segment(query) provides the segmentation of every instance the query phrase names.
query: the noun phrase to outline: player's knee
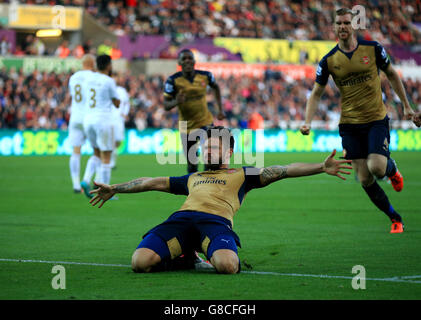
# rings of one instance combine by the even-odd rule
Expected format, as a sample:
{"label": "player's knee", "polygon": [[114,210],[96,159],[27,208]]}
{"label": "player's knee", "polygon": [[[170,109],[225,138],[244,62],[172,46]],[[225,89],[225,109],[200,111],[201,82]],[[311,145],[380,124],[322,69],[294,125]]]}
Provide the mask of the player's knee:
{"label": "player's knee", "polygon": [[218,273],[230,274],[234,274],[238,272],[239,268],[239,261],[237,256],[235,255],[214,255],[211,260],[212,263],[216,269]]}
{"label": "player's knee", "polygon": [[369,163],[368,166],[370,173],[376,177],[376,178],[380,179],[384,177],[386,170],[387,169],[383,166],[379,164],[375,164]]}
{"label": "player's knee", "polygon": [[132,270],[136,273],[141,273],[150,272],[152,267],[158,263],[159,263],[161,259],[160,259],[159,255],[152,251],[152,250],[144,248],[141,248],[136,250],[133,254],[132,259]]}

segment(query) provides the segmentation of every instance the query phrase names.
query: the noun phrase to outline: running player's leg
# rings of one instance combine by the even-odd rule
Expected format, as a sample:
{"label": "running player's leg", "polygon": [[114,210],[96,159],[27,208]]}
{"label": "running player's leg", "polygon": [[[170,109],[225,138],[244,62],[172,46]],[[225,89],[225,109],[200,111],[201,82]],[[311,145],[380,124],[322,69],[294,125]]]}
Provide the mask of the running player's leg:
{"label": "running player's leg", "polygon": [[84,132],[88,140],[94,151],[94,154],[88,160],[85,170],[82,182],[81,183],[81,187],[84,193],[88,198],[92,198],[92,195],[89,193],[91,189],[91,182],[93,175],[96,171],[100,163],[100,154],[98,146],[96,140],[96,132],[93,124],[84,123]]}
{"label": "running player's leg", "polygon": [[115,146],[112,153],[111,157],[111,161],[110,163],[113,170],[116,166],[117,156],[117,151],[121,143],[124,139],[124,125],[123,121],[118,120],[114,125],[114,130]]}
{"label": "running player's leg", "polygon": [[80,186],[80,171],[81,151],[81,147],[85,141],[86,138],[83,129],[83,124],[79,122],[72,121],[69,125],[69,141],[73,148],[72,154],[69,160],[69,165],[73,188],[75,192],[80,192],[81,187]]}
{"label": "running player's leg", "polygon": [[73,147],[73,152],[70,158],[69,163],[70,170],[73,187],[73,189],[75,193],[79,193],[81,192],[80,181],[80,168],[81,152],[81,148],[80,146],[76,147],[77,146]]}
{"label": "running player's leg", "polygon": [[96,172],[98,167],[99,167],[101,162],[100,159],[100,150],[97,148],[92,148],[94,149],[94,153],[88,160],[85,170],[84,176],[83,178],[83,182],[89,185],[90,185],[93,176]]}
{"label": "running player's leg", "polygon": [[[375,134],[371,136],[369,135],[370,129],[367,127],[349,126],[340,125],[340,133],[342,137],[342,143],[346,160],[347,159],[351,159],[354,170],[356,172],[358,179],[369,198],[377,208],[386,214],[393,223],[396,220],[400,221],[400,216],[391,205],[387,196],[376,180],[368,165],[368,159],[374,152],[382,152],[374,148],[375,144],[373,143]],[[379,171],[384,170],[384,162],[381,158],[379,163],[371,161],[371,169],[375,173],[379,174]],[[376,160],[374,155],[375,158],[370,160]]]}
{"label": "running player's leg", "polygon": [[359,180],[364,190],[370,199],[377,208],[383,212],[388,216],[392,223],[403,221],[401,217],[396,211],[390,203],[388,198],[384,191],[377,182],[373,175],[370,171],[366,159],[356,159],[352,161],[353,167],[357,174]]}
{"label": "running player's leg", "polygon": [[184,154],[186,158],[187,162],[187,169],[188,173],[193,173],[198,171],[198,140],[189,140],[190,134],[183,134],[182,132],[181,137]]}
{"label": "running player's leg", "polygon": [[97,144],[100,150],[100,156],[101,162],[99,170],[101,182],[109,185],[111,178],[111,155],[115,145],[113,130],[114,128],[112,123],[103,123],[97,125],[96,129],[97,133]]}
{"label": "running player's leg", "polygon": [[390,179],[394,190],[400,192],[403,188],[403,177],[397,168],[396,163],[390,156],[389,146],[390,142],[389,124],[389,120],[387,117],[380,121],[376,121],[374,125],[370,129],[368,133],[368,166],[371,173],[379,179],[381,179],[386,176]]}
{"label": "running player's leg", "polygon": [[110,162],[112,169],[116,168],[117,155],[117,151],[120,145],[121,145],[121,141],[116,141],[115,143],[115,147],[113,151],[112,150],[111,158],[111,162]]}

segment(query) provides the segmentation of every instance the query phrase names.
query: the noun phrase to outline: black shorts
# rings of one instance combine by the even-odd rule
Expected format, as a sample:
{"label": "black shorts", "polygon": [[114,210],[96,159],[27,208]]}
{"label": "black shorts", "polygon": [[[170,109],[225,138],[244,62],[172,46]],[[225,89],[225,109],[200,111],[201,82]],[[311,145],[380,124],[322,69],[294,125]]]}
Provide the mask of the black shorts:
{"label": "black shorts", "polygon": [[165,221],[147,232],[143,237],[144,238],[137,248],[148,248],[154,251],[163,259],[169,258],[173,259],[180,255],[195,251],[204,253],[209,260],[212,256],[213,252],[219,249],[229,249],[237,253],[237,246],[241,247],[239,238],[232,228],[231,222],[227,219],[217,215],[194,211],[179,211],[174,213]]}
{"label": "black shorts", "polygon": [[342,143],[345,159],[351,160],[356,159],[366,159],[370,153],[380,154],[389,158],[390,156],[389,146],[390,142],[389,121],[388,115],[383,120],[379,120],[364,124],[339,124],[339,133],[342,138]]}
{"label": "black shorts", "polygon": [[[180,133],[184,154],[189,164],[190,163],[196,164],[200,161],[198,159],[199,153],[198,154],[199,143],[203,144],[207,137],[206,134],[208,127],[214,125],[212,124],[208,126],[204,126],[197,129],[193,130],[189,133]],[[189,134],[191,134],[192,139],[191,137],[189,141]],[[192,150],[190,149],[195,148]]]}

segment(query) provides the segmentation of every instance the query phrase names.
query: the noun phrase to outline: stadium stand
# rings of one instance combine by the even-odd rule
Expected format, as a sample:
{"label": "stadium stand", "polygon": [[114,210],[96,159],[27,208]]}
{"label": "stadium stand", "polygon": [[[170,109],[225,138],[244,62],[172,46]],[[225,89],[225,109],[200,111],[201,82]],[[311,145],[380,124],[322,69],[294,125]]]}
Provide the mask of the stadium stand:
{"label": "stadium stand", "polygon": [[[269,73],[262,79],[249,77],[218,79],[218,83],[221,87],[225,111],[228,117],[222,124],[235,128],[246,128],[250,126],[250,121],[255,111],[263,117],[265,128],[295,128],[304,117],[305,102],[312,86],[312,81],[308,79],[291,82],[279,75],[275,78]],[[14,70],[7,72],[4,68],[0,73],[0,128],[21,129],[36,129],[40,128],[49,129],[66,129],[69,120],[68,107],[70,102],[67,87],[68,79],[72,73],[63,73],[59,74],[35,71],[31,74],[25,75],[21,72]],[[125,75],[125,86],[129,93],[132,107],[126,123],[126,128],[135,128],[139,130],[162,127],[171,128],[177,127],[177,113],[175,109],[171,112],[165,112],[162,107],[163,101],[163,84],[165,80],[163,76],[133,76]],[[329,129],[328,125],[334,129],[339,119],[339,95],[330,82],[323,98],[315,120],[321,121],[322,128]],[[392,93],[389,82],[383,81],[384,98],[389,115],[392,120],[401,120],[402,116],[400,103],[396,95]],[[416,109],[421,110],[421,81],[408,79],[405,83],[409,99]],[[208,97],[211,110],[215,110],[212,96]]]}
{"label": "stadium stand", "polygon": [[[331,28],[332,22],[332,13],[336,7],[353,7],[354,2],[345,0],[304,1],[288,0],[252,0],[248,1],[234,0],[201,1],[195,0],[136,0],[114,1],[74,0],[53,1],[49,0],[31,0],[19,2],[30,4],[40,4],[74,6],[84,6],[87,12],[109,27],[111,31],[117,35],[129,34],[156,35],[166,35],[179,44],[194,38],[213,37],[229,37],[268,38],[298,40],[336,40]],[[368,40],[378,40],[384,45],[393,44],[397,45],[412,44],[421,44],[421,34],[419,28],[421,21],[421,2],[406,1],[362,0],[357,3],[366,8],[368,28],[361,35]]]}

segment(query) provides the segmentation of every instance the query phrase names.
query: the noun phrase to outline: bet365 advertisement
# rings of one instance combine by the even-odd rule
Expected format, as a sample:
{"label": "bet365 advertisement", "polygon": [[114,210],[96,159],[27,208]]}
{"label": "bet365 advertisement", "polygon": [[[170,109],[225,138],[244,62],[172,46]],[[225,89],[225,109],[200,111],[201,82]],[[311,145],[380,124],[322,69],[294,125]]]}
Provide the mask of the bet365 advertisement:
{"label": "bet365 advertisement", "polygon": [[[309,136],[304,136],[297,130],[256,130],[258,131],[234,129],[233,134],[236,142],[234,152],[316,152],[327,152],[333,149],[342,150],[341,139],[337,131],[323,131],[313,130]],[[70,155],[72,151],[67,131],[44,130],[28,131],[0,130],[0,156],[57,155]],[[118,150],[119,154],[155,154],[180,153],[182,149],[182,144],[178,130],[169,129],[148,129],[141,131],[131,129],[125,131],[125,139]],[[421,151],[421,130],[391,130],[390,151]],[[89,154],[93,151],[87,141],[82,147],[82,154]]]}

